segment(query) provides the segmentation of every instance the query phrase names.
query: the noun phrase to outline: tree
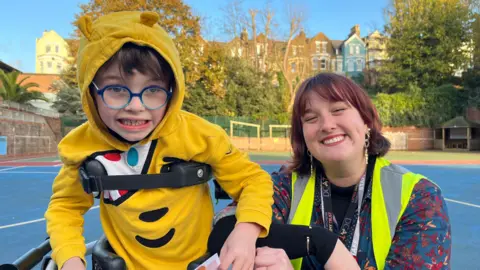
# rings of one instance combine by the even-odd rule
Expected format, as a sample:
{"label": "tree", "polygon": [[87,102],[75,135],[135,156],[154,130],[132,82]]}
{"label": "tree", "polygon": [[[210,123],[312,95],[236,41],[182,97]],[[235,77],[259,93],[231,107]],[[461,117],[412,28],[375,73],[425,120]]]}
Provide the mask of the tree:
{"label": "tree", "polygon": [[249,13],[251,18],[251,23],[249,26],[251,27],[253,44],[254,64],[255,68],[258,69],[258,58],[257,39],[257,33],[256,31],[257,27],[256,20],[256,16],[258,12],[258,10],[254,9],[249,9]]}
{"label": "tree", "polygon": [[266,38],[264,45],[264,51],[262,57],[262,64],[264,65],[265,69],[263,69],[264,73],[266,71],[274,71],[268,68],[272,65],[267,64],[267,59],[269,59],[269,50],[270,50],[269,46],[273,46],[273,42],[270,42],[272,35],[271,37],[272,29],[272,21],[274,14],[274,13],[269,4],[270,3],[267,3],[265,8],[261,13],[261,18],[263,22],[264,28],[265,40]]}
{"label": "tree", "polygon": [[[168,1],[160,0],[91,0],[90,2],[80,5],[81,11],[75,15],[75,22],[80,17],[86,14],[91,15],[93,20],[101,15],[119,11],[134,10],[145,10],[154,11],[158,13],[160,17],[159,23],[173,38],[179,52],[185,74],[186,82],[187,86],[192,87],[201,76],[198,72],[197,66],[200,62],[199,59],[201,51],[199,42],[200,36],[200,17],[193,15],[190,7],[181,1],[177,0]],[[78,42],[81,32],[77,29],[73,35],[72,55],[76,56],[78,48]]]}
{"label": "tree", "polygon": [[234,40],[234,39],[239,37],[242,30],[246,28],[247,22],[247,18],[242,8],[243,0],[229,0],[226,5],[221,8],[221,9],[224,14],[224,19],[222,27],[223,32],[228,35],[230,39]]}
{"label": "tree", "polygon": [[78,88],[64,87],[58,92],[56,100],[53,103],[52,107],[56,109],[60,113],[66,115],[83,115],[83,111],[82,106],[80,91]]}
{"label": "tree", "polygon": [[258,71],[249,63],[243,59],[238,59],[234,61],[226,61],[227,78],[225,83],[227,90],[225,98],[225,102],[228,112],[232,112],[236,116],[251,116],[258,119],[266,119],[271,118],[282,113],[285,110],[280,101],[283,93],[282,89],[272,83],[273,79],[273,74],[269,72],[262,72]]}
{"label": "tree", "polygon": [[406,90],[408,85],[412,83],[422,88],[434,87],[447,82],[457,68],[461,67],[466,61],[466,46],[470,40],[469,26],[470,22],[470,14],[468,6],[463,0],[392,0],[391,6],[387,12],[389,21],[385,27],[385,31],[388,37],[387,46],[387,52],[389,59],[380,69],[382,75],[378,80],[385,92],[389,93]]}
{"label": "tree", "polygon": [[227,92],[224,83],[226,78],[225,67],[226,57],[224,48],[217,44],[213,43],[211,44],[205,44],[204,51],[200,59],[201,63],[198,67],[198,73],[202,75],[191,88],[185,97],[183,108],[188,111],[200,115],[214,115],[226,113],[223,105],[223,98]]}
{"label": "tree", "polygon": [[217,95],[213,95],[206,91],[202,83],[197,84],[197,87],[191,90],[189,96],[185,98],[184,109],[190,112],[203,116],[221,115],[238,116],[247,116],[259,119],[270,119],[280,115],[284,111],[284,107],[280,101],[283,93],[281,88],[273,84],[273,74],[269,72],[263,72],[256,70],[248,60],[240,58],[231,57],[225,54],[225,50],[219,50],[215,52],[219,61],[218,64],[224,67],[225,75],[223,83],[225,90],[225,94],[222,98]]}
{"label": "tree", "polygon": [[462,92],[452,85],[447,84],[437,87],[422,89],[412,84],[407,87],[406,92],[400,92],[392,94],[379,93],[372,99],[385,126],[403,126],[434,127],[452,118],[462,114],[466,99]]}
{"label": "tree", "polygon": [[[295,9],[291,6],[288,9],[289,26],[289,30],[288,37],[285,50],[283,56],[283,61],[281,66],[281,70],[285,79],[286,79],[288,92],[286,94],[290,100],[287,110],[290,112],[293,106],[296,88],[302,78],[298,78],[296,75],[289,71],[290,67],[288,59],[293,39],[296,34],[300,31],[304,18],[303,14],[301,10]],[[306,68],[299,68],[303,72]]]}
{"label": "tree", "polygon": [[479,67],[480,67],[480,14],[473,14],[474,18],[472,22],[472,26],[473,46],[473,60],[474,66]]}
{"label": "tree", "polygon": [[2,70],[0,70],[0,96],[3,100],[17,102],[15,103],[26,104],[33,100],[42,100],[48,102],[50,101],[40,92],[34,90],[30,90],[30,88],[35,87],[39,87],[38,83],[31,83],[23,84],[29,77],[24,78],[18,82],[17,81],[20,73],[16,71],[6,73]]}

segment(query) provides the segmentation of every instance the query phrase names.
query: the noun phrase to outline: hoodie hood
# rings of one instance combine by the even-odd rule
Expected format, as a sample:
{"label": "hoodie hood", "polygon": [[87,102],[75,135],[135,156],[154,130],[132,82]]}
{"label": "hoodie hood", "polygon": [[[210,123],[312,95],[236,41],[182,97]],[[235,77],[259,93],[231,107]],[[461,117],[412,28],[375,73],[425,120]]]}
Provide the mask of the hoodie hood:
{"label": "hoodie hood", "polygon": [[94,21],[87,15],[80,17],[77,22],[78,27],[83,35],[80,41],[77,60],[77,77],[82,99],[82,105],[95,139],[97,137],[113,148],[124,151],[130,147],[129,143],[114,136],[100,118],[94,100],[90,94],[89,87],[98,70],[126,43],[132,43],[153,48],[164,58],[171,67],[175,78],[175,86],[172,97],[169,102],[165,116],[150,135],[138,143],[142,144],[154,139],[171,134],[176,128],[179,121],[178,113],[181,109],[184,97],[185,87],[184,77],[178,52],[173,41],[165,30],[158,25],[159,17],[157,13],[149,11],[125,11],[107,14]]}

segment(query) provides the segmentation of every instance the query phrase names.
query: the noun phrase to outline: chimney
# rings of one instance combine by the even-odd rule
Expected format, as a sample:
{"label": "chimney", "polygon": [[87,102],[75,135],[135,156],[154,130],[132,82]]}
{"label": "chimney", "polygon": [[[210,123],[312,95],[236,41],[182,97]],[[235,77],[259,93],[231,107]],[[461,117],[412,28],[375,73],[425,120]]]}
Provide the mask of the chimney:
{"label": "chimney", "polygon": [[355,34],[359,36],[360,38],[360,27],[357,23],[355,26],[351,28],[351,31],[350,36],[354,35]]}
{"label": "chimney", "polygon": [[243,41],[248,41],[248,33],[246,29],[247,28],[243,28],[243,30],[240,35],[240,39]]}

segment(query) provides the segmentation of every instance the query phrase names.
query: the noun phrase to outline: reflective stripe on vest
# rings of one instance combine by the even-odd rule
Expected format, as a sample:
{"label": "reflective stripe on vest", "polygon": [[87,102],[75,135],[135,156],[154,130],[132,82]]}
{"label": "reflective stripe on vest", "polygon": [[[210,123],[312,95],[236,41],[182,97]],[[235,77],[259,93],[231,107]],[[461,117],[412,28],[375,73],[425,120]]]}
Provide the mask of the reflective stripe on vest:
{"label": "reflective stripe on vest", "polygon": [[[385,266],[385,262],[388,255],[393,237],[395,233],[395,229],[408,204],[414,187],[424,176],[413,173],[400,166],[392,164],[384,158],[377,158],[373,174],[371,209],[372,235],[373,247],[375,260],[377,265],[377,269],[382,270]],[[289,216],[289,224],[310,225],[313,211],[315,191],[315,177],[309,177],[307,185],[305,183],[308,176],[298,177],[296,173],[292,173],[292,195],[291,210]],[[301,269],[302,259],[291,260],[295,270]]]}
{"label": "reflective stripe on vest", "polygon": [[[310,177],[307,175],[300,175],[297,180],[297,174],[295,173],[292,174],[292,202],[288,219],[288,224],[305,225],[309,226],[311,222],[314,204],[315,180],[315,171]],[[297,270],[301,269],[301,267],[303,260],[302,258],[291,260],[293,268]]]}

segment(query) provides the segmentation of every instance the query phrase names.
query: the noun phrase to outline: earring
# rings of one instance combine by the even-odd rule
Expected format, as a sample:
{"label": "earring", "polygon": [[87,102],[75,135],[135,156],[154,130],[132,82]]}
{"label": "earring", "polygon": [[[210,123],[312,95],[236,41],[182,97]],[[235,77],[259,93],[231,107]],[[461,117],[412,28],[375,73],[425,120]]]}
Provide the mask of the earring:
{"label": "earring", "polygon": [[312,177],[313,173],[313,158],[309,150],[307,150],[307,155],[309,156],[310,160],[310,172],[311,172],[310,174]]}
{"label": "earring", "polygon": [[365,161],[368,166],[368,150],[370,143],[370,139],[371,135],[370,133],[371,129],[369,127],[367,130],[365,141]]}

